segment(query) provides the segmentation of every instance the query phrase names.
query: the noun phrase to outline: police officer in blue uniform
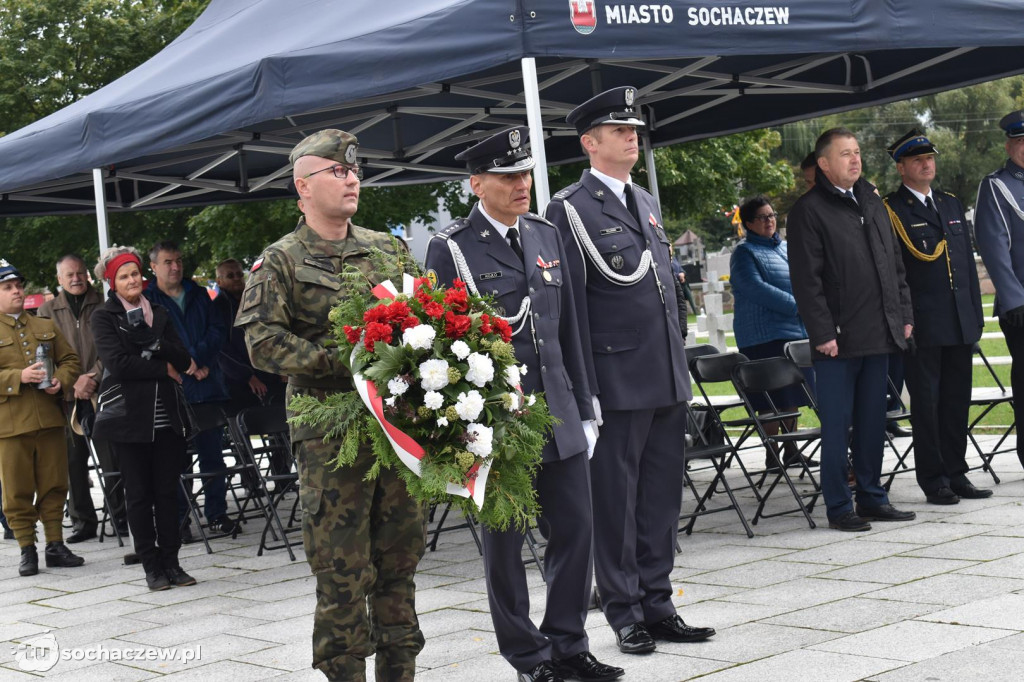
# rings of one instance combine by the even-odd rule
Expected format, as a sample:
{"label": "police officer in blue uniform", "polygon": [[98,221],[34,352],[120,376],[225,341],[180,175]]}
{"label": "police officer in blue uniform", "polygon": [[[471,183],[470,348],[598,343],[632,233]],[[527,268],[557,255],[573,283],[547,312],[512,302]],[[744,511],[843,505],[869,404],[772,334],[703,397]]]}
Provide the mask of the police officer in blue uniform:
{"label": "police officer in blue uniform", "polygon": [[524,392],[543,391],[552,415],[560,420],[542,454],[542,464],[534,481],[543,515],[538,521],[548,540],[545,555],[547,598],[544,619],[539,628],[530,620],[528,587],[521,555],[525,535],[513,528],[504,532],[482,531],[485,570],[491,614],[501,654],[519,673],[520,682],[556,682],[563,679],[614,680],[625,673],[621,668],[602,664],[589,652],[588,638],[584,628],[591,589],[592,519],[588,457],[598,436],[565,257],[557,231],[549,222],[529,212],[533,162],[528,145],[528,128],[518,126],[492,136],[456,156],[469,167],[471,189],[480,198],[467,218],[457,220],[429,241],[426,259],[430,281],[447,286],[459,277],[473,293],[492,296],[515,332],[512,341],[518,360],[528,368],[522,379]]}
{"label": "police officer in blue uniform", "polygon": [[906,382],[910,394],[917,481],[930,504],[955,505],[962,498],[983,498],[993,495],[991,490],[977,489],[967,478],[968,465],[965,460],[973,367],[973,344],[979,340],[984,326],[979,284],[969,230],[962,204],[956,196],[933,189],[937,150],[922,132],[914,128],[887,148],[903,180],[900,188],[883,199],[900,244],[914,311],[914,347],[904,355]]}
{"label": "police officer in blue uniform", "polygon": [[[1024,109],[1007,114],[999,122],[1007,137],[1005,146],[1008,157],[1004,167],[986,176],[980,183],[975,211],[975,235],[978,249],[996,291],[994,312],[997,316],[1012,358],[1011,383],[1015,395],[1024,395],[1024,281],[1019,273],[1024,273]],[[1024,400],[1016,400],[1014,404],[1015,418],[1018,425],[1024,424]],[[1024,466],[1024,438],[1017,438],[1018,457]]]}
{"label": "police officer in blue uniform", "polygon": [[657,639],[678,642],[702,641],[715,634],[712,628],[689,627],[675,612],[671,579],[684,473],[685,402],[692,397],[685,355],[677,294],[670,265],[669,242],[652,195],[631,183],[630,172],[640,155],[636,127],[645,125],[637,112],[635,87],[619,87],[602,93],[574,109],[566,120],[576,128],[591,165],[577,182],[554,195],[545,216],[558,227],[565,247],[589,366],[591,391],[597,394],[598,424],[603,411],[603,426],[591,465],[594,511],[596,580],[605,614],[624,653],[645,653],[655,650]]}

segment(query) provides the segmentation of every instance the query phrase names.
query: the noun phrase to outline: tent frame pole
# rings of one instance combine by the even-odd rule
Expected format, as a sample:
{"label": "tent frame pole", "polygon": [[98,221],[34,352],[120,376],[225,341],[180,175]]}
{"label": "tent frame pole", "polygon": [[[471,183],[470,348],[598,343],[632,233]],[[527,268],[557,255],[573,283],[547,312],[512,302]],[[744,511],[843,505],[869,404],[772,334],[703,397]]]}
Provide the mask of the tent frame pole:
{"label": "tent frame pole", "polygon": [[548,180],[543,121],[541,114],[539,91],[537,76],[536,63],[534,58],[522,58],[521,63],[528,124],[530,130],[531,148],[532,155],[536,163],[534,171],[534,188],[538,215],[542,215],[550,199],[550,193]]}
{"label": "tent frame pole", "polygon": [[[99,254],[102,256],[109,246],[109,236],[104,177],[103,170],[99,168],[93,168],[93,181],[95,197],[96,216],[99,246]],[[109,284],[104,280],[103,285],[105,293],[108,290]]]}
{"label": "tent frame pole", "polygon": [[657,206],[661,209],[660,195],[659,191],[657,175],[655,165],[654,151],[652,146],[649,132],[645,128],[642,134],[642,138],[644,149],[644,154],[646,167],[649,179],[649,189],[654,199]]}

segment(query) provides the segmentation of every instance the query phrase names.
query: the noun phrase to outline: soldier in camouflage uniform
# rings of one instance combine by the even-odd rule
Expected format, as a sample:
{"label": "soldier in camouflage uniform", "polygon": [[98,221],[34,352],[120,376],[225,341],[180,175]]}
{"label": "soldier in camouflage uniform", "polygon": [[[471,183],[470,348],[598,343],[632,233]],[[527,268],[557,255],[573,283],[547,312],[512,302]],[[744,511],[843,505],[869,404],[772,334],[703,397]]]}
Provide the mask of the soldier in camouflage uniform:
{"label": "soldier in camouflage uniform", "polygon": [[[414,679],[415,658],[424,643],[414,608],[414,573],[425,547],[425,509],[410,498],[396,471],[382,470],[376,480],[363,480],[374,459],[366,443],[353,467],[335,470],[333,464],[341,440],[323,442],[324,434],[310,427],[291,425],[291,437],[298,468],[306,555],[317,580],[317,605],[314,618],[313,666],[333,680],[365,681],[365,658],[376,652],[376,674],[379,681],[399,682]],[[269,246],[253,266],[235,324],[243,328],[254,367],[288,377],[287,398],[306,393],[323,399],[329,393],[354,390],[351,377],[332,341],[328,313],[338,301],[343,264],[354,264],[374,277],[367,255],[372,247],[393,252],[390,236],[354,225],[350,219],[358,207],[359,186],[356,137],[344,131],[325,129],[306,138],[293,149],[290,158],[303,213],[296,230]]]}

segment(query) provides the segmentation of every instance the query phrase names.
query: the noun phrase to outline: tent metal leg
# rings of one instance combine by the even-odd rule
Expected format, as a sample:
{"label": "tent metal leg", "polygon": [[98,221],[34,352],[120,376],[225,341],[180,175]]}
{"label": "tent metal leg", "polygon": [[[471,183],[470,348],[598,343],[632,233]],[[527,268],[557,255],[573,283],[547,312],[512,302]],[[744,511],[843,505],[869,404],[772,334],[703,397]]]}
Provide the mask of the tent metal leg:
{"label": "tent metal leg", "polygon": [[523,58],[521,62],[528,123],[530,130],[531,152],[536,164],[534,172],[534,188],[538,214],[542,215],[550,199],[544,138],[543,122],[541,113],[536,63],[534,58]]}

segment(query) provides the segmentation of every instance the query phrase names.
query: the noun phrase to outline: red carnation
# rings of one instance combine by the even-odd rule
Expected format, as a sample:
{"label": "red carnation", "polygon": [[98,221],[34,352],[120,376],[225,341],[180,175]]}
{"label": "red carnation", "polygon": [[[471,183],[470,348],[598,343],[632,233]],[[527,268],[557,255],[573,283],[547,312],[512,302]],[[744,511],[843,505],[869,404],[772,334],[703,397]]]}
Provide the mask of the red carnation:
{"label": "red carnation", "polygon": [[388,321],[389,317],[388,305],[381,304],[374,307],[365,312],[363,318],[366,323],[384,323]]}
{"label": "red carnation", "polygon": [[411,314],[410,306],[404,301],[395,301],[388,306],[388,320],[392,322],[399,322],[403,320]]}
{"label": "red carnation", "polygon": [[456,288],[449,289],[445,292],[444,303],[457,312],[466,312],[468,309],[468,295],[464,287],[458,288],[459,280],[455,280]]}
{"label": "red carnation", "polygon": [[364,341],[365,346],[370,352],[374,352],[374,346],[377,341],[383,341],[389,344],[392,340],[393,330],[390,324],[376,322],[372,322],[366,325],[366,335]]}
{"label": "red carnation", "polygon": [[466,334],[469,330],[471,325],[471,317],[463,315],[457,315],[452,311],[448,311],[445,316],[446,322],[445,333],[448,338],[460,338]]}
{"label": "red carnation", "polygon": [[492,333],[491,319],[489,315],[485,313],[481,315],[481,325],[480,330],[481,334],[486,335]]}
{"label": "red carnation", "polygon": [[362,331],[362,327],[356,327],[354,328],[346,324],[343,329],[348,342],[353,345],[357,344],[359,340]]}
{"label": "red carnation", "polygon": [[443,306],[439,303],[430,299],[429,301],[423,304],[424,313],[431,318],[441,318],[445,313]]}
{"label": "red carnation", "polygon": [[492,324],[497,332],[505,342],[509,342],[512,337],[512,331],[511,327],[506,320],[496,317],[492,319]]}
{"label": "red carnation", "polygon": [[401,331],[404,331],[420,324],[420,320],[418,317],[409,315],[401,321]]}
{"label": "red carnation", "polygon": [[433,288],[432,287],[429,279],[425,277],[420,278],[414,278],[414,291],[418,293],[421,288],[428,291]]}

